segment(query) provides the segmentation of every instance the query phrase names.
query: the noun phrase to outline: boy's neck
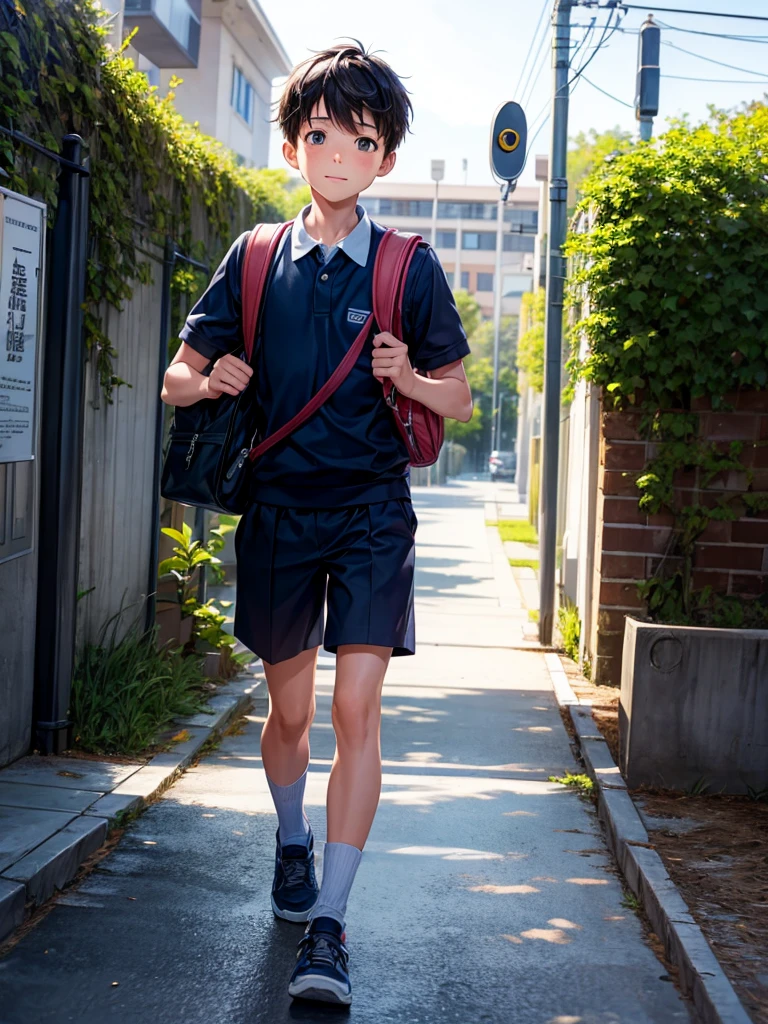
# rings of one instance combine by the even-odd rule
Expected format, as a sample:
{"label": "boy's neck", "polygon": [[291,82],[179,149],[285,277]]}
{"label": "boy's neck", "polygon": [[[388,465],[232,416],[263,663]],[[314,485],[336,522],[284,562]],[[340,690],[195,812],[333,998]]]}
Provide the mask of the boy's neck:
{"label": "boy's neck", "polygon": [[358,196],[354,195],[342,201],[331,202],[311,188],[312,200],[311,207],[304,218],[304,225],[307,232],[313,239],[318,240],[328,246],[332,246],[351,233],[358,223],[358,217],[356,211]]}

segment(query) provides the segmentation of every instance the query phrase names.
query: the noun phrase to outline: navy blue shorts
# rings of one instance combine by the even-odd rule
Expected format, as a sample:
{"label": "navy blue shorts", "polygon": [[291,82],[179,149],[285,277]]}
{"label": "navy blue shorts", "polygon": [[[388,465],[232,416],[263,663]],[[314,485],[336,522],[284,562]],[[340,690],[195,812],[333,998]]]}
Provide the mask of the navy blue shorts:
{"label": "navy blue shorts", "polygon": [[[418,523],[409,497],[363,505],[322,509],[290,508],[254,503],[240,519],[235,538],[237,558],[237,593],[234,634],[243,644],[269,664],[283,661],[320,644],[333,654],[341,644],[365,644],[392,647],[394,656],[415,654],[414,591],[415,534]],[[324,629],[324,606],[327,593],[328,621]]]}

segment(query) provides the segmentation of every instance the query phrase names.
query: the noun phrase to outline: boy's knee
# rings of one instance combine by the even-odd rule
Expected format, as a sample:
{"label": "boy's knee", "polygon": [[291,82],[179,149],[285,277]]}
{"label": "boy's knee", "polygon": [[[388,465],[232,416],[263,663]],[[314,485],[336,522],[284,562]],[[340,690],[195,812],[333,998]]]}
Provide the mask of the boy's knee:
{"label": "boy's knee", "polygon": [[300,736],[310,728],[315,715],[315,706],[314,701],[309,707],[299,708],[290,706],[283,708],[274,703],[270,710],[270,719],[281,734],[287,737]]}
{"label": "boy's knee", "polygon": [[340,696],[336,695],[332,705],[332,720],[337,737],[347,744],[364,745],[372,734],[378,731],[380,719],[380,709],[378,705],[372,702],[368,702],[355,695]]}

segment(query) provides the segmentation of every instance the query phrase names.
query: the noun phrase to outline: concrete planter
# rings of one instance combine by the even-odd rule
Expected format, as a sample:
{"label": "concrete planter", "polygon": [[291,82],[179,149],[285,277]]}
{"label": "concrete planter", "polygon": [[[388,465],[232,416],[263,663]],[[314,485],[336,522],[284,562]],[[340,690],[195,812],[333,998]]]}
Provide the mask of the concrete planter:
{"label": "concrete planter", "polygon": [[768,630],[751,630],[664,626],[643,622],[627,617],[625,626],[619,719],[621,770],[631,789],[642,784],[680,790],[707,783],[707,792],[747,793],[747,786],[760,791],[768,786]]}

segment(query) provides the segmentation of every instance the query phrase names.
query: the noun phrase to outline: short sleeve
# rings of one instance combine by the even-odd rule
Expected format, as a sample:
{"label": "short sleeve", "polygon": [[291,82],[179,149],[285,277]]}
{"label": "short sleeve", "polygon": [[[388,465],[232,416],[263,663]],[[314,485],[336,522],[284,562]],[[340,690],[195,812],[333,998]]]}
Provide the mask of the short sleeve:
{"label": "short sleeve", "polygon": [[423,242],[414,254],[407,277],[403,308],[403,339],[408,345],[412,363],[419,370],[432,370],[470,355],[470,347],[446,276],[433,249]]}
{"label": "short sleeve", "polygon": [[234,351],[243,343],[241,320],[241,273],[246,245],[250,232],[245,232],[235,240],[211,279],[205,291],[191,309],[179,336],[183,341],[205,357],[213,359]]}

